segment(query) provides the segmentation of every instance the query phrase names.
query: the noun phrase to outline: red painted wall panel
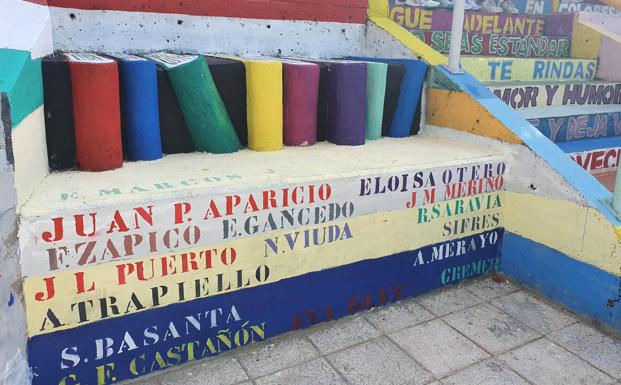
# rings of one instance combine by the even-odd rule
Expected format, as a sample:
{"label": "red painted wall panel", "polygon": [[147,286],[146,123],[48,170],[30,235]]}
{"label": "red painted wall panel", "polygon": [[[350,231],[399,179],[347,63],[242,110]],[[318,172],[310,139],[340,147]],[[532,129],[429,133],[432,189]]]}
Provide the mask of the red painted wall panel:
{"label": "red painted wall panel", "polygon": [[[367,0],[224,0],[114,0],[47,0],[49,6],[90,10],[108,10],[165,13],[172,13],[203,16],[214,16],[263,19],[303,20],[352,23],[366,23],[366,14]],[[39,4],[43,0],[28,0]]]}

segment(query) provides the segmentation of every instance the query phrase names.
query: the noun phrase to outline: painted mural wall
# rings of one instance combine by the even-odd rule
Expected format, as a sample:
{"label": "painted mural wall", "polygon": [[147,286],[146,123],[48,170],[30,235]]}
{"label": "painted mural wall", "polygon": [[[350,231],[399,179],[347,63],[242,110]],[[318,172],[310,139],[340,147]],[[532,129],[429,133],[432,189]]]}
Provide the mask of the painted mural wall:
{"label": "painted mural wall", "polygon": [[[423,91],[428,65],[422,61],[360,57],[373,52],[412,56],[412,46],[404,47],[391,28],[366,27],[366,2],[325,0],[310,8],[288,0],[278,11],[251,1],[232,1],[208,9],[203,2],[149,2],[49,0],[55,48],[79,53],[30,55],[29,59],[39,64],[42,99],[51,91],[45,107],[35,101],[19,128],[10,133],[20,151],[33,131],[39,136],[38,158],[16,159],[16,182],[21,201],[1,192],[9,204],[0,226],[10,226],[9,254],[0,256],[14,265],[5,318],[23,328],[1,337],[21,350],[5,355],[5,368],[24,374],[26,337],[33,384],[111,384],[214,355],[284,333],[366,310],[500,269],[536,287],[544,279],[542,266],[552,260],[572,266],[572,272],[590,271],[592,302],[577,292],[573,300],[558,294],[554,299],[615,327],[621,327],[617,308],[610,310],[598,300],[613,298],[621,269],[614,221],[600,202],[608,196],[558,148],[469,75],[438,88],[438,77]],[[553,106],[617,104],[619,84],[600,84],[584,97],[579,82],[595,77],[595,59],[565,59],[570,48],[569,35],[547,38],[539,16],[468,15],[465,45],[471,53],[495,55],[492,60],[467,59],[464,64],[484,80],[508,82],[494,90],[507,104]],[[415,10],[393,1],[389,17],[441,53],[447,49],[450,15],[441,10]],[[612,113],[592,121],[582,116],[539,123],[541,131],[555,141],[618,136],[618,117]],[[330,123],[343,131],[321,133],[320,113],[330,100],[356,116],[344,114]],[[301,84],[316,91],[293,116],[287,114],[287,93],[295,96]],[[577,161],[609,167],[620,157],[615,154],[574,154]],[[177,120],[171,124],[185,140],[171,143],[164,130],[165,106],[172,106]],[[101,148],[84,133],[95,115],[97,120],[109,148]],[[513,88],[508,81],[533,80],[576,81],[564,86],[528,85]],[[142,144],[131,138],[132,124],[157,127]],[[545,280],[547,294],[570,286],[566,274]],[[148,108],[130,103],[135,88],[150,89]],[[246,86],[231,98],[217,83],[223,79]],[[322,79],[341,100],[357,100],[355,105],[342,105],[322,92]],[[19,170],[31,161],[45,172],[35,179]],[[197,112],[199,103],[218,117],[216,125]],[[306,60],[256,59],[255,55],[296,56]],[[414,137],[424,119],[439,126]],[[106,92],[96,93],[87,86],[90,80],[106,85]],[[351,57],[345,62],[310,60],[317,57]],[[53,104],[59,89],[70,103]],[[337,86],[356,79],[356,92]],[[546,262],[531,260],[537,252],[545,252]],[[226,61],[229,75],[216,72]],[[232,54],[246,57],[215,57],[210,54]],[[153,53],[162,49],[190,54]],[[206,137],[222,139],[216,148]],[[74,144],[63,139],[75,132]],[[16,228],[16,201],[21,225]],[[515,251],[532,250],[530,258]],[[86,156],[101,151],[97,159]]]}
{"label": "painted mural wall", "polygon": [[[380,172],[375,165],[323,174],[318,169],[294,181],[282,174],[259,184],[251,171],[227,174],[225,178],[203,177],[205,184],[185,178],[177,189],[169,182],[153,183],[154,188],[172,191],[154,195],[136,180],[98,190],[92,201],[83,185],[39,202],[38,197],[55,191],[42,186],[67,186],[68,178],[91,178],[75,171],[51,174],[33,182],[20,210],[19,250],[27,311],[28,360],[35,384],[109,384],[213,355],[286,332],[372,308],[499,269],[498,253],[503,235],[503,188],[507,165],[500,153],[476,152],[478,156],[466,162],[439,162],[418,166],[413,162]],[[127,162],[161,158],[169,142],[153,155],[131,140],[131,119],[150,115],[126,105],[134,85],[125,82],[129,68],[140,66],[156,86],[149,99],[152,106],[162,99],[162,80],[167,76],[175,104],[188,131],[189,149],[246,156],[248,150],[235,152],[246,145],[252,150],[279,150],[286,145],[309,145],[324,139],[340,145],[359,145],[386,135],[405,140],[418,130],[420,97],[427,66],[418,60],[376,60],[365,58],[347,62],[299,63],[294,61],[229,59],[227,63],[245,70],[246,93],[233,99],[247,119],[243,122],[230,113],[232,103],[217,86],[216,59],[201,56],[147,55],[148,59],[125,55],[104,56],[69,54],[41,59],[44,107],[37,106],[24,121],[26,126],[41,129],[37,111],[45,109],[47,164],[54,170],[74,169],[76,164],[84,170],[113,169]],[[319,126],[298,138],[286,127],[300,123],[288,121],[282,92],[295,93],[295,87],[286,88],[286,71],[299,68],[335,72],[327,79],[328,93],[310,102],[312,121],[318,120],[322,104],[339,102],[332,95],[348,91],[336,86],[354,74],[361,89],[341,97],[359,101],[343,110],[361,115],[354,127],[342,126],[350,115],[328,117],[329,130],[322,139]],[[216,148],[201,141],[201,121],[184,95],[197,95],[187,80],[198,79],[191,71],[212,78],[204,105],[223,99],[210,108],[222,112],[222,122],[211,129],[228,128],[228,138],[238,139]],[[365,30],[355,15],[334,21],[332,12],[329,20],[300,22],[313,27],[313,37],[325,26],[331,44],[316,51],[290,51],[310,56],[361,55],[365,44],[351,44],[349,32]],[[100,10],[52,7],[53,30],[59,44],[83,51],[88,46],[62,39],[64,24],[75,22],[79,28],[102,19]],[[95,115],[108,144],[112,128],[117,136],[115,148],[87,145],[81,131]],[[171,19],[169,15],[142,8],[140,13],[128,10],[114,22],[130,17]],[[256,19],[251,30],[281,33],[276,19]],[[82,84],[91,80],[115,89],[93,94]],[[173,22],[178,26],[189,23],[187,17],[204,17],[199,6]],[[110,53],[119,39],[115,37],[96,47]],[[280,97],[271,105],[257,103],[270,93]],[[268,87],[266,80],[275,73],[280,79],[279,87]],[[60,93],[73,102],[58,106],[52,100]],[[283,116],[280,122],[266,121],[265,111]],[[397,143],[377,151],[385,159]],[[75,132],[75,149],[63,139]],[[179,62],[196,64],[196,69],[176,67]],[[348,42],[345,50],[337,45],[341,35]],[[312,83],[321,91],[321,72]],[[267,43],[257,53],[274,53]],[[298,24],[282,21],[290,33]],[[140,51],[152,51],[141,37]],[[183,41],[180,46],[190,47],[195,41]],[[112,155],[92,159],[96,152]],[[123,93],[124,101],[108,96]],[[258,46],[244,40],[243,47]],[[23,167],[28,159],[17,159]],[[205,51],[199,43],[193,49]],[[385,233],[380,242],[372,240]]]}

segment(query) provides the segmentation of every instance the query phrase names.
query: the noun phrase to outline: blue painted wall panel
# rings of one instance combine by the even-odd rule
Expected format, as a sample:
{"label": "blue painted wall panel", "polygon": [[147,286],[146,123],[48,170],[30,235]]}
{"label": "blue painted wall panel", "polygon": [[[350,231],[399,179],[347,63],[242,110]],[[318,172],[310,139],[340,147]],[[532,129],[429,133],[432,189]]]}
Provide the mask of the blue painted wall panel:
{"label": "blue painted wall panel", "polygon": [[587,264],[571,258],[553,249],[507,231],[502,246],[501,271],[510,277],[540,292],[546,296],[563,304],[573,311],[604,323],[616,329],[621,331],[621,282],[620,278]]}

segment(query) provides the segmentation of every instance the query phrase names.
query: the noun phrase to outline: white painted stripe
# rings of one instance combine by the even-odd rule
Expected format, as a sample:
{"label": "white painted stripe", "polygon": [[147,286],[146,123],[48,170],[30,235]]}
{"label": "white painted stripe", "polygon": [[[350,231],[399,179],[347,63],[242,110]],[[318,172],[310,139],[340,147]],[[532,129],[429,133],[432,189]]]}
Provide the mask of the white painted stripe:
{"label": "white painted stripe", "polygon": [[63,50],[140,53],[167,50],[178,52],[226,54],[245,56],[280,56],[337,57],[361,54],[365,35],[365,25],[357,24],[325,22],[250,19],[196,16],[139,12],[84,10],[50,7],[54,28],[53,32],[55,48]]}

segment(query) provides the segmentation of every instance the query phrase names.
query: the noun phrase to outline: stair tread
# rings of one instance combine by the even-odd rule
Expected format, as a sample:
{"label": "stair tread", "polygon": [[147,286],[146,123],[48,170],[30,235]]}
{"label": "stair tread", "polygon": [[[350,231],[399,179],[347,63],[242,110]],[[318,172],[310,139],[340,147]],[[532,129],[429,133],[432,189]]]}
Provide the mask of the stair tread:
{"label": "stair tread", "polygon": [[[126,162],[122,168],[110,171],[97,173],[70,171],[49,174],[34,191],[30,198],[20,209],[24,217],[43,215],[58,211],[69,211],[113,205],[133,204],[148,198],[151,202],[172,197],[180,200],[199,194],[222,194],[240,189],[257,190],[259,185],[267,187],[283,182],[296,183],[365,175],[374,175],[380,172],[420,170],[433,167],[455,165],[474,160],[505,158],[500,151],[423,134],[404,138],[384,138],[368,142],[363,146],[339,146],[324,142],[308,147],[285,147],[280,151],[258,153],[246,149],[230,154],[193,153],[169,155],[158,161],[142,162]],[[109,193],[114,189],[118,189],[120,193]]]}
{"label": "stair tread", "polygon": [[564,152],[569,153],[586,151],[611,148],[617,147],[621,147],[621,135],[616,137],[588,138],[564,142],[560,142],[556,143]]}
{"label": "stair tread", "polygon": [[567,116],[586,115],[590,115],[608,113],[621,112],[621,104],[614,104],[612,105],[587,105],[583,106],[577,105],[566,106],[548,107],[525,108],[518,110],[518,113],[526,119],[563,117]]}
{"label": "stair tread", "polygon": [[584,85],[613,84],[617,84],[621,82],[610,81],[600,80],[577,80],[569,82],[561,81],[518,81],[512,82],[492,81],[484,82],[485,85],[489,87],[501,87],[506,88],[513,87],[536,86],[555,85],[560,84],[565,85],[569,84]]}

